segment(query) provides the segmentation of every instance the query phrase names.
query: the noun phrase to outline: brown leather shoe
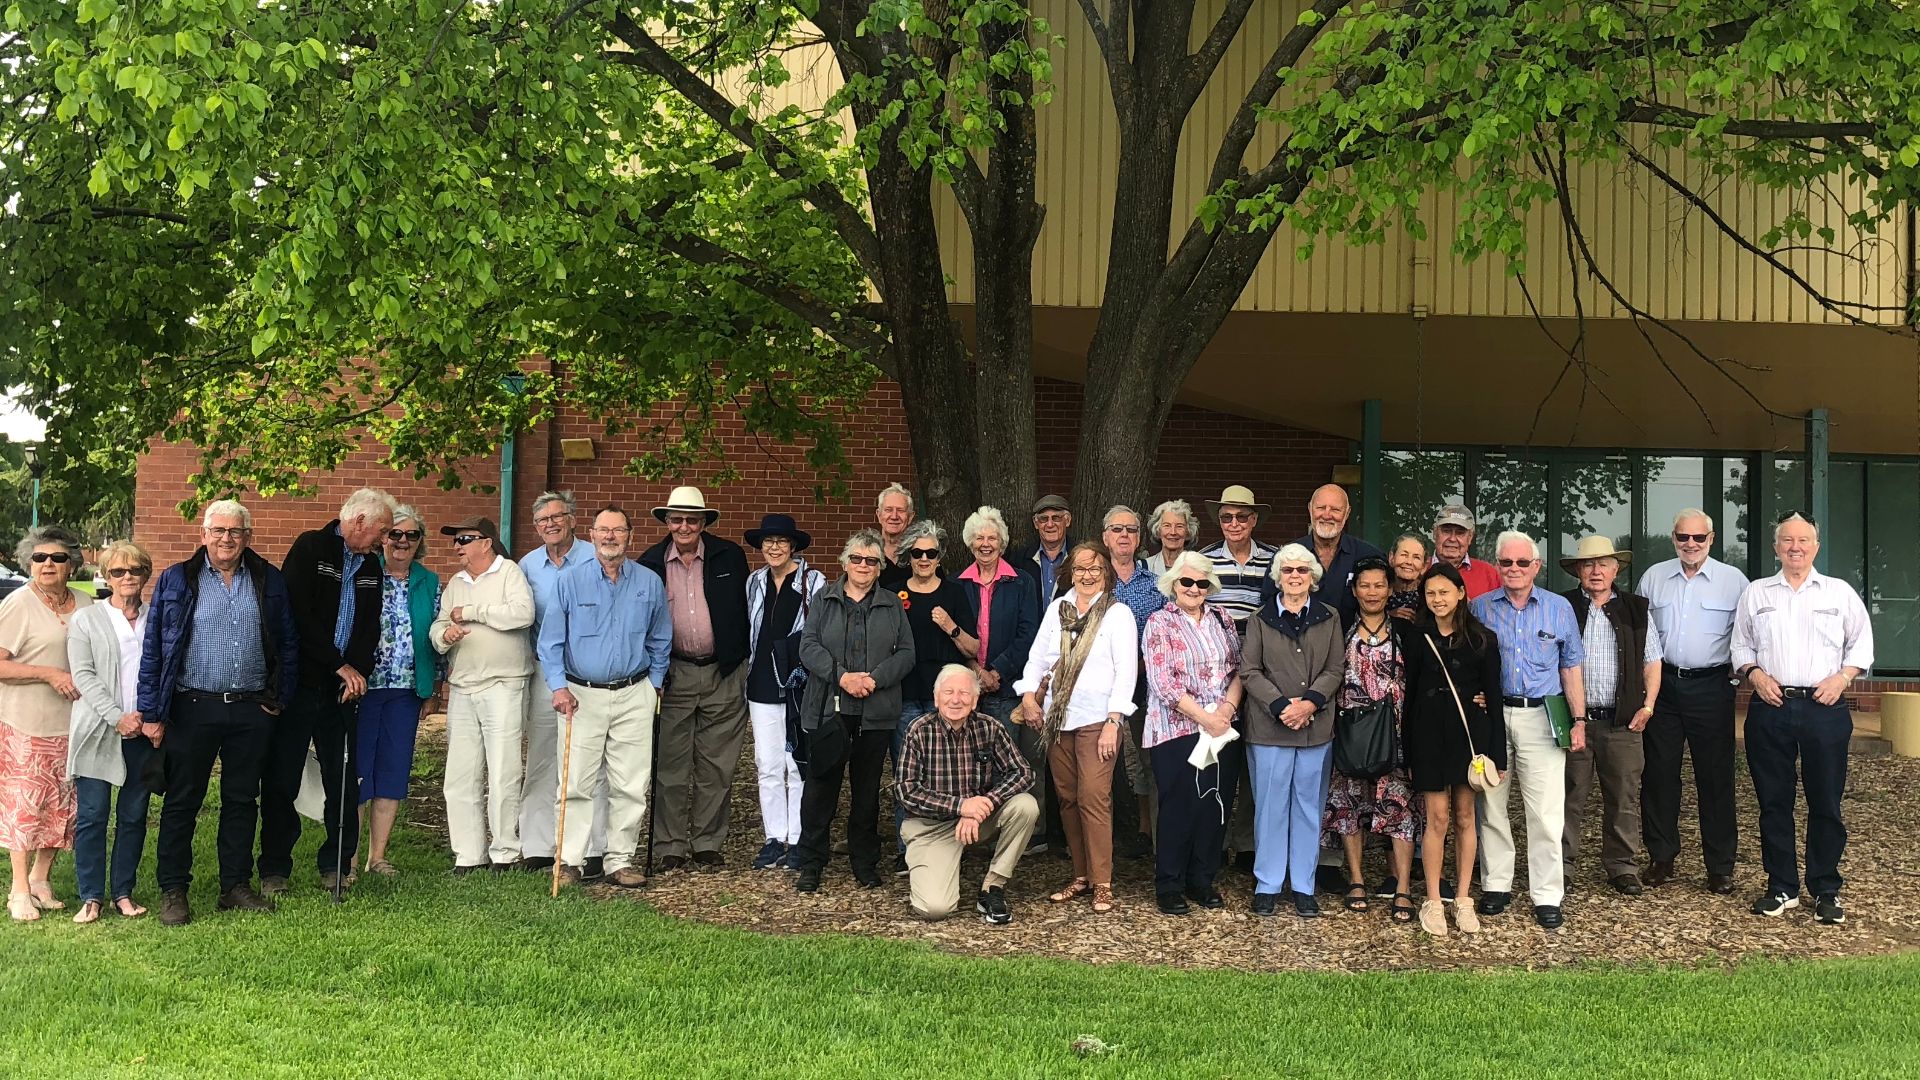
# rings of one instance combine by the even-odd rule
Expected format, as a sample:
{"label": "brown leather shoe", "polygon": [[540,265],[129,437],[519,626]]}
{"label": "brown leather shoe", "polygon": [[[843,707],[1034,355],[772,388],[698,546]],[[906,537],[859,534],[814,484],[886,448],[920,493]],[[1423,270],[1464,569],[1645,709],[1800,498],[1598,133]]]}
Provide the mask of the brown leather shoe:
{"label": "brown leather shoe", "polygon": [[1640,896],[1643,892],[1643,885],[1639,878],[1631,874],[1621,874],[1610,878],[1610,884],[1616,891],[1628,896]]}
{"label": "brown leather shoe", "polygon": [[1645,886],[1652,888],[1661,886],[1670,882],[1674,876],[1674,865],[1672,860],[1657,860],[1652,862],[1642,880]]}
{"label": "brown leather shoe", "polygon": [[274,902],[253,889],[250,885],[241,884],[227,890],[220,896],[217,906],[219,910],[237,910],[270,912],[276,909]]}
{"label": "brown leather shoe", "polygon": [[580,868],[571,865],[563,864],[559,867],[558,876],[559,884],[563,887],[578,885],[582,879],[582,873]]}
{"label": "brown leather shoe", "polygon": [[631,889],[643,887],[647,884],[647,878],[641,870],[632,866],[627,866],[619,869],[606,876],[605,881],[617,887]]}
{"label": "brown leather shoe", "polygon": [[1734,890],[1734,880],[1732,874],[1714,873],[1708,873],[1706,888],[1710,893],[1723,896],[1732,894]]}
{"label": "brown leather shoe", "polygon": [[162,926],[181,926],[190,923],[192,919],[187,890],[183,887],[163,891],[158,919]]}
{"label": "brown leather shoe", "polygon": [[283,895],[290,891],[290,882],[288,878],[277,876],[262,876],[259,891],[261,895],[271,898]]}
{"label": "brown leather shoe", "polygon": [[727,864],[723,855],[718,851],[699,851],[692,854],[692,860],[696,867],[703,870],[714,870],[722,868]]}

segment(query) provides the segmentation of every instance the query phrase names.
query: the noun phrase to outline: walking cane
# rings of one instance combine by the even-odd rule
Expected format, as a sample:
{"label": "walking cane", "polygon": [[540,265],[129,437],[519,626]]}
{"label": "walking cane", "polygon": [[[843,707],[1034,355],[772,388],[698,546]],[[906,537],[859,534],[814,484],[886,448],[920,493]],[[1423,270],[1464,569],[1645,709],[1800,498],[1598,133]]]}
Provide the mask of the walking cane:
{"label": "walking cane", "polygon": [[[336,848],[336,863],[332,894],[332,903],[339,904],[344,902],[346,887],[344,865],[346,845],[345,836],[350,801],[346,789],[357,725],[357,705],[347,707],[343,731],[340,782],[337,791],[340,806],[334,843]],[[357,845],[359,832],[356,821],[355,836]]]}
{"label": "walking cane", "polygon": [[657,812],[656,796],[658,765],[660,755],[659,740],[662,706],[657,694],[656,706],[652,724],[652,742],[650,756],[650,772],[646,796],[647,816],[648,825],[647,829],[645,867],[644,874],[650,884],[653,879],[654,843]]}
{"label": "walking cane", "polygon": [[561,751],[559,779],[559,800],[556,822],[555,857],[553,865],[550,892],[550,898],[557,898],[564,862],[564,832],[569,780],[572,726],[574,713],[578,708],[577,698],[574,708],[566,713]]}

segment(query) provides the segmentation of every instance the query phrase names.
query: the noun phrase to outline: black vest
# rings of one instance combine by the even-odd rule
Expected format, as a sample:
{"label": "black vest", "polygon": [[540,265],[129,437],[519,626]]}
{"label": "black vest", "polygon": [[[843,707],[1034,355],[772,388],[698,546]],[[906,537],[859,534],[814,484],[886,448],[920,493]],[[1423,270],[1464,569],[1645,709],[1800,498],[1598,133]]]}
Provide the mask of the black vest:
{"label": "black vest", "polygon": [[[1616,591],[1603,609],[1614,632],[1619,676],[1613,705],[1620,717],[1629,717],[1645,704],[1644,657],[1650,605],[1645,598]],[[1562,594],[1574,608],[1577,622],[1583,634],[1592,604],[1582,589],[1573,589]]]}

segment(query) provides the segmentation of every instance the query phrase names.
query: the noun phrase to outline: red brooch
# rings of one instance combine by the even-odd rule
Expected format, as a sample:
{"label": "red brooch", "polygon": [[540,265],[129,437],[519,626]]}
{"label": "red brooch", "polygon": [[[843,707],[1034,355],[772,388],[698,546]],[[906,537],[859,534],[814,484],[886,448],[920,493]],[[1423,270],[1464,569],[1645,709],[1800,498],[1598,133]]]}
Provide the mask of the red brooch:
{"label": "red brooch", "polygon": [[898,595],[902,603],[903,610],[911,610],[911,603],[909,597],[909,592],[906,590],[901,590]]}

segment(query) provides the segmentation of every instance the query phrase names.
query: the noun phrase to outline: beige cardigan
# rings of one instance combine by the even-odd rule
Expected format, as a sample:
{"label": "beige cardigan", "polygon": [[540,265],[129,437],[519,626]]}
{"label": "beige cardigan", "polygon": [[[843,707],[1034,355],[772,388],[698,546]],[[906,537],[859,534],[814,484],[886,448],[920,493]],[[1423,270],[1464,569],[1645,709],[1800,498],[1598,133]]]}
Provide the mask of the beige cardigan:
{"label": "beige cardigan", "polygon": [[[523,679],[535,671],[530,631],[535,612],[533,595],[523,570],[512,560],[497,556],[494,564],[476,578],[469,578],[464,571],[454,574],[442,592],[439,611],[428,633],[434,648],[449,658],[447,681],[452,688],[471,693],[504,679]],[[464,607],[462,624],[470,633],[450,646],[445,637],[454,624],[449,612]]]}

